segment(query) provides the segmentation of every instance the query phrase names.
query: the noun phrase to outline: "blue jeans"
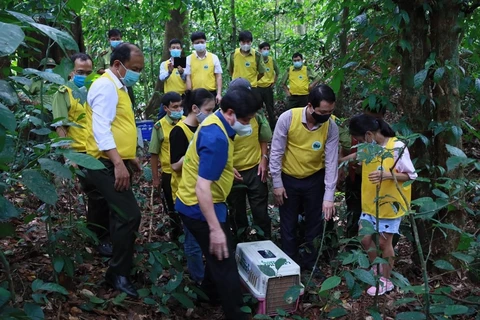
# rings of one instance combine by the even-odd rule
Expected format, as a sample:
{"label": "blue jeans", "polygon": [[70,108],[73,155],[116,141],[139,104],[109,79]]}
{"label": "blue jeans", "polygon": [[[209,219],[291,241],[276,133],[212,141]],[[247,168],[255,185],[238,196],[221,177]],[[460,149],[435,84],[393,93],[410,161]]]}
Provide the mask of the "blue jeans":
{"label": "blue jeans", "polygon": [[184,249],[186,257],[187,263],[187,267],[189,271],[192,280],[199,283],[203,281],[205,270],[202,251],[197,241],[191,232],[184,226],[185,239],[184,242]]}

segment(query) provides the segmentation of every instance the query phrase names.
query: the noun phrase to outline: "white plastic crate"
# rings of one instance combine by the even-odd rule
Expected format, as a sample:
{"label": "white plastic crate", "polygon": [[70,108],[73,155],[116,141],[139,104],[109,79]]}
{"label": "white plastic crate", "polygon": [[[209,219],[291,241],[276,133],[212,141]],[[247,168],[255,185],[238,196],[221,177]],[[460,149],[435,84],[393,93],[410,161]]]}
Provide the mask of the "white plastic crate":
{"label": "white plastic crate", "polygon": [[[258,241],[254,242],[238,243],[236,251],[236,257],[238,270],[242,281],[246,287],[259,302],[258,314],[275,314],[277,309],[282,309],[288,312],[292,312],[297,309],[299,300],[304,291],[303,286],[300,281],[300,267],[287,255],[271,241]],[[286,291],[296,285],[302,286],[301,292],[299,298],[294,303],[287,303],[284,299],[284,295]],[[273,276],[268,276],[260,270],[259,265],[269,265],[277,274]],[[275,267],[275,263],[280,257],[286,260],[284,265],[277,271]]]}

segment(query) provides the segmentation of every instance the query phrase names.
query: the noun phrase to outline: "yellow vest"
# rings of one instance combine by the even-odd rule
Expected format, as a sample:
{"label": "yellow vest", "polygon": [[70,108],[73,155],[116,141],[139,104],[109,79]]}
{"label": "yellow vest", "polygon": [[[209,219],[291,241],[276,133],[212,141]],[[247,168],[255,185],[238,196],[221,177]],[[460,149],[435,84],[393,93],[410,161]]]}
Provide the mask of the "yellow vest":
{"label": "yellow vest", "polygon": [[[379,156],[368,164],[364,161],[362,164],[362,186],[361,190],[362,198],[362,212],[375,216],[376,216],[376,205],[375,201],[376,195],[376,188],[377,184],[374,184],[369,181],[368,176],[371,172],[378,170],[384,170],[384,172],[388,172],[395,162],[393,157],[388,157],[382,161],[381,156]],[[380,187],[378,199],[379,203],[379,207],[378,211],[380,219],[393,219],[401,217],[406,214],[407,205],[398,191],[393,180],[383,180]],[[407,201],[411,202],[411,184],[407,187],[402,187],[402,183],[400,183],[400,188]],[[396,138],[389,138],[384,152],[389,152],[393,155]],[[395,168],[393,172],[397,172]],[[399,209],[394,209],[394,206]]]}
{"label": "yellow vest", "polygon": [[251,87],[257,87],[257,79],[258,71],[257,73],[256,51],[253,49],[251,49],[250,54],[246,56],[241,53],[238,47],[234,52],[233,60],[234,66],[233,74],[232,76],[232,80],[241,77],[247,79],[250,83]]}
{"label": "yellow vest", "polygon": [[220,203],[225,202],[232,188],[234,176],[233,173],[233,149],[234,151],[233,141],[229,138],[226,130],[222,122],[216,114],[214,113],[204,120],[196,132],[184,158],[182,173],[182,178],[178,186],[177,196],[185,205],[190,206],[198,204],[197,196],[195,191],[198,175],[199,158],[196,147],[198,135],[202,128],[211,125],[218,125],[224,133],[228,141],[228,160],[219,180],[211,183],[211,188],[213,203]]}
{"label": "yellow vest", "polygon": [[[175,202],[177,196],[176,195],[178,188],[179,182],[181,181],[182,175],[182,171],[178,172],[177,172],[172,169],[171,183],[172,195]],[[177,126],[181,127],[188,141],[192,141],[194,134],[186,124],[182,121],[177,124]]]}
{"label": "yellow vest", "polygon": [[[127,92],[115,86],[117,91],[118,101],[116,108],[116,114],[115,118],[111,124],[111,128],[117,151],[122,159],[134,159],[136,156],[137,136],[137,132],[132,105],[130,98]],[[87,104],[86,112],[88,135],[86,149],[87,147],[87,153],[96,158],[104,158],[108,159],[108,156],[104,152],[100,151],[93,135],[92,122],[92,108]],[[114,82],[107,72],[101,76],[107,78],[111,81]]]}
{"label": "yellow vest", "polygon": [[[162,171],[170,175],[172,172],[170,161],[170,133],[176,124],[172,124],[167,120],[167,116],[166,116],[159,121],[164,138],[161,144],[160,160]],[[186,118],[183,116],[180,121]]]}
{"label": "yellow vest", "polygon": [[274,82],[275,76],[275,72],[274,67],[273,58],[269,57],[267,62],[266,63],[264,59],[265,71],[266,71],[263,76],[257,83],[258,87],[262,87],[263,88],[268,87]]}
{"label": "yellow vest", "polygon": [[282,170],[284,173],[299,179],[308,177],[325,167],[325,160],[324,155],[325,147],[330,121],[323,123],[320,127],[315,130],[311,131],[306,128],[302,122],[302,112],[305,112],[305,108],[292,108],[292,121],[288,133],[286,146],[282,164]]}
{"label": "yellow vest", "polygon": [[251,119],[250,123],[252,127],[252,133],[248,136],[236,136],[234,142],[234,146],[233,165],[238,171],[242,171],[250,169],[259,164],[262,156],[261,151],[259,139],[259,125],[256,117]]}
{"label": "yellow vest", "polygon": [[67,136],[74,140],[71,146],[75,151],[80,152],[86,152],[87,128],[86,109],[87,101],[82,105],[79,101],[79,99],[75,99],[72,94],[72,89],[65,87],[68,92],[69,97],[70,101],[70,107],[68,111],[68,121],[79,125],[83,127],[83,128],[72,126],[67,126]]}
{"label": "yellow vest", "polygon": [[195,53],[190,55],[190,69],[191,74],[192,90],[200,88],[204,88],[209,91],[216,91],[216,80],[214,70],[213,53],[208,52],[206,57],[202,60],[198,59]]}
{"label": "yellow vest", "polygon": [[289,90],[292,95],[309,95],[308,87],[309,89],[309,81],[307,71],[307,66],[302,66],[300,70],[295,69],[292,65],[289,69],[289,73],[288,77],[289,81]]}
{"label": "yellow vest", "polygon": [[[181,76],[177,68],[174,68],[172,72],[165,82],[164,83],[164,92],[172,92],[170,91],[176,92],[181,95],[184,94],[184,93],[186,89],[186,85]],[[171,63],[172,62],[168,59],[165,63],[165,68],[168,72],[168,67]]]}

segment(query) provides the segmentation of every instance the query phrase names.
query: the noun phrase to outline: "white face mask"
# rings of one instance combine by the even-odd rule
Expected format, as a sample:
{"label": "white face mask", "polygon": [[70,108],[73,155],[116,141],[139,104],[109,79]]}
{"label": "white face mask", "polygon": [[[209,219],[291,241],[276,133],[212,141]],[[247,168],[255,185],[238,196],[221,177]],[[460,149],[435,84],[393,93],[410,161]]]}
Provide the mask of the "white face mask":
{"label": "white face mask", "polygon": [[248,136],[252,134],[252,128],[250,124],[248,124],[246,125],[241,123],[237,120],[236,115],[234,115],[235,121],[236,122],[232,125],[232,129],[236,131],[237,135],[242,136]]}
{"label": "white face mask", "polygon": [[241,50],[245,52],[250,51],[251,47],[251,45],[249,44],[244,44],[240,46]]}

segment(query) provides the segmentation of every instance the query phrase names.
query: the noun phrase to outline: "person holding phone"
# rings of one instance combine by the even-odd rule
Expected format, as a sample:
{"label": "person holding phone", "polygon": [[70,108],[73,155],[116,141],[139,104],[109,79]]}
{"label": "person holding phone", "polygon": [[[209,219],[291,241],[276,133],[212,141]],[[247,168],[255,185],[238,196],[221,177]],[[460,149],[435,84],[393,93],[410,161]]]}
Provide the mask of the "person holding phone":
{"label": "person holding phone", "polygon": [[181,95],[185,94],[186,86],[186,75],[184,69],[181,65],[181,62],[177,67],[177,59],[178,61],[182,54],[182,42],[178,39],[172,39],[169,43],[170,58],[162,62],[160,66],[160,72],[159,77],[160,81],[164,82],[164,92],[175,92]]}

